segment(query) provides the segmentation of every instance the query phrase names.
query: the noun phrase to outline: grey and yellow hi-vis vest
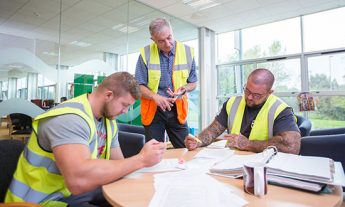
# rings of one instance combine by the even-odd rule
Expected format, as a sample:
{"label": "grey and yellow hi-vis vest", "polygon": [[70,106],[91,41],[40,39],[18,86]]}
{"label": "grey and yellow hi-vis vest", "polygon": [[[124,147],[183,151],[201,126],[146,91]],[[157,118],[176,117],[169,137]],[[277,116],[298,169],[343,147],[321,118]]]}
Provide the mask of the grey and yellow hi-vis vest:
{"label": "grey and yellow hi-vis vest", "polygon": [[[28,143],[23,152],[20,156],[14,176],[6,195],[5,202],[28,202],[39,203],[44,206],[52,206],[57,207],[62,206],[66,206],[67,204],[56,200],[72,195],[64,183],[64,178],[57,167],[53,153],[45,150],[40,147],[37,137],[40,120],[50,117],[53,117],[66,114],[75,114],[80,116],[86,121],[90,128],[89,147],[92,159],[97,159],[98,146],[96,131],[96,127],[93,114],[86,94],[85,94],[65,102],[64,102],[43,114],[36,117],[33,123],[33,130]],[[116,122],[106,119],[106,127],[107,135],[105,147],[103,154],[101,156],[102,159],[110,159],[110,146],[113,138],[117,131],[117,127]]]}
{"label": "grey and yellow hi-vis vest", "polygon": [[[270,95],[263,106],[260,110],[256,118],[249,136],[249,140],[259,140],[263,141],[273,137],[273,127],[275,118],[286,108],[289,107],[287,104],[277,97],[273,95]],[[243,96],[236,97],[231,97],[228,101],[226,106],[226,110],[228,115],[228,133],[235,134],[240,134],[241,126],[245,108],[246,104],[245,100]]]}

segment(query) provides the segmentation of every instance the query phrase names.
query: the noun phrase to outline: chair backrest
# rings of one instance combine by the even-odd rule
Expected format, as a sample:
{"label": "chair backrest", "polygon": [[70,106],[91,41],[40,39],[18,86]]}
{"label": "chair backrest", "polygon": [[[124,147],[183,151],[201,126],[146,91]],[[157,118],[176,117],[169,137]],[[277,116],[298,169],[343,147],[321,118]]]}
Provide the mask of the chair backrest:
{"label": "chair backrest", "polygon": [[297,124],[299,129],[301,133],[301,137],[309,136],[310,134],[310,130],[311,132],[312,125],[310,121],[310,120],[307,119],[302,116],[298,115],[296,115],[297,119]]}
{"label": "chair backrest", "polygon": [[[310,156],[316,156],[327,157],[332,159],[335,161],[341,162],[344,170],[345,170],[345,158],[344,154],[345,144],[345,134],[339,134],[335,135],[328,135],[312,136],[302,137],[301,140],[301,148],[300,153],[301,155]],[[342,189],[345,190],[345,188]]]}
{"label": "chair backrest", "polygon": [[344,134],[345,134],[345,127],[340,127],[342,128],[331,128],[321,129],[313,130],[310,132],[310,136],[327,135]]}
{"label": "chair backrest", "polygon": [[122,131],[119,131],[118,136],[121,149],[124,156],[126,158],[130,157],[134,155],[138,154],[143,147],[145,143],[145,136],[141,134],[135,133],[126,132]]}
{"label": "chair backrest", "polygon": [[24,148],[24,143],[20,141],[16,140],[0,140],[0,167],[1,165],[0,174],[0,202],[3,202],[6,194],[6,192],[9,186],[16,168],[19,157]]}
{"label": "chair backrest", "polygon": [[117,123],[118,129],[120,131],[133,133],[137,133],[140,134],[145,135],[145,130],[143,126],[133,125],[121,123]]}

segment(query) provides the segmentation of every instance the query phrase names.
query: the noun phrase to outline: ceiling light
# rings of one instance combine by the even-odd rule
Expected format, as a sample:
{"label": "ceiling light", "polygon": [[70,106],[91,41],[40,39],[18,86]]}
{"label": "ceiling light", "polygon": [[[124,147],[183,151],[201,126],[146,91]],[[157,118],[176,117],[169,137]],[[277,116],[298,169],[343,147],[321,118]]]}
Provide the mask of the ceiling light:
{"label": "ceiling light", "polygon": [[81,47],[87,47],[91,45],[92,44],[80,41],[72,41],[74,42],[70,42],[70,44],[75,45]]}
{"label": "ceiling light", "polygon": [[218,2],[216,1],[218,0],[182,0],[183,3],[193,8],[193,9],[202,10],[208,9],[219,5],[222,3]]}
{"label": "ceiling light", "polygon": [[139,28],[130,26],[126,26],[118,30],[121,32],[126,33],[131,33],[135,32],[139,30]]}
{"label": "ceiling light", "polygon": [[58,54],[54,52],[52,52],[44,51],[43,53],[44,55],[53,56],[58,56]]}
{"label": "ceiling light", "polygon": [[124,26],[124,24],[118,24],[116,25],[115,25],[111,28],[114,30],[118,30]]}

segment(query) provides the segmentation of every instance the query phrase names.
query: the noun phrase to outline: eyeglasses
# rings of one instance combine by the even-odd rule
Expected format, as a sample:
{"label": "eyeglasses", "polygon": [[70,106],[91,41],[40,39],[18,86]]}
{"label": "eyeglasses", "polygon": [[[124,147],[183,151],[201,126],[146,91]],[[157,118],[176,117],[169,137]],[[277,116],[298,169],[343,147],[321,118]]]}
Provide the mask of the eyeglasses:
{"label": "eyeglasses", "polygon": [[259,99],[260,99],[265,96],[266,92],[265,94],[253,93],[245,87],[247,86],[245,85],[244,84],[243,90],[245,95],[247,96],[252,95],[253,98],[258,100]]}

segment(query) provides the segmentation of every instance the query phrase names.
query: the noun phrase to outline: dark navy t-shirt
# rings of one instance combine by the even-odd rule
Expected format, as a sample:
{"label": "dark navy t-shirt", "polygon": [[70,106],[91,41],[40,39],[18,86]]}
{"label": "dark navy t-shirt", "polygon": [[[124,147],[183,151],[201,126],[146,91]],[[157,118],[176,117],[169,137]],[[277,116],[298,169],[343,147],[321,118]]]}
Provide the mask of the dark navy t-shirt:
{"label": "dark navy t-shirt", "polygon": [[[288,131],[295,131],[299,132],[298,126],[297,126],[292,109],[293,108],[287,107],[277,116],[274,122],[273,131],[273,136],[274,136],[283,132]],[[257,115],[264,104],[264,103],[258,107],[251,108],[251,107],[246,106],[245,109],[240,132],[243,135],[248,138],[252,128],[252,123],[254,122]],[[226,108],[227,100],[223,105],[221,110],[217,116],[215,118],[223,127],[227,128],[228,115],[226,111]]]}

